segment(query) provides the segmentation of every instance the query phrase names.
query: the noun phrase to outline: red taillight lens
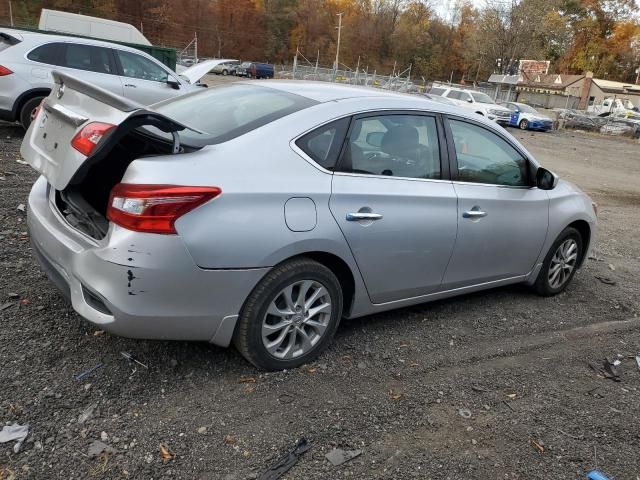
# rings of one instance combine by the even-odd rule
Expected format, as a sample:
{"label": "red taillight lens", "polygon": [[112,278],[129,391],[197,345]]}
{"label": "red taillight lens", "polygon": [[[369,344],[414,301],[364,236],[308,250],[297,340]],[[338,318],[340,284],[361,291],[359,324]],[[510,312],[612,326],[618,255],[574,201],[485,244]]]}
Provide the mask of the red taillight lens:
{"label": "red taillight lens", "polygon": [[121,183],[116,185],[112,190],[107,211],[107,216],[110,221],[127,229],[142,232],[165,234],[173,234],[177,233],[174,226],[176,220],[181,216],[221,194],[221,189],[217,187],[200,187],[165,185],[148,185],[126,184]]}
{"label": "red taillight lens", "polygon": [[71,146],[86,156],[90,155],[103,137],[110,131],[115,128],[115,125],[98,122],[93,122],[88,124],[79,131],[71,141]]}
{"label": "red taillight lens", "polygon": [[0,65],[0,76],[5,76],[9,75],[13,73],[13,71],[12,71],[6,67]]}

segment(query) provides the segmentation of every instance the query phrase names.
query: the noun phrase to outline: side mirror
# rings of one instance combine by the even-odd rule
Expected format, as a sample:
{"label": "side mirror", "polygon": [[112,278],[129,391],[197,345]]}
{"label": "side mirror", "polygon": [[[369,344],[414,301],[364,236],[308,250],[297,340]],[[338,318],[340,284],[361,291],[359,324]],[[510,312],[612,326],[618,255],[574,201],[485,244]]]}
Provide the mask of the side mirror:
{"label": "side mirror", "polygon": [[469,103],[473,103],[473,100],[471,98],[467,98],[467,100],[465,100]]}
{"label": "side mirror", "polygon": [[178,90],[180,89],[180,83],[177,81],[173,79],[169,78],[166,82],[171,88]]}
{"label": "side mirror", "polygon": [[557,186],[559,178],[556,174],[542,167],[539,167],[536,173],[536,186],[542,190],[552,190]]}
{"label": "side mirror", "polygon": [[371,132],[367,134],[366,139],[366,143],[371,146],[378,148],[380,148],[382,144],[382,140],[384,133],[382,132]]}

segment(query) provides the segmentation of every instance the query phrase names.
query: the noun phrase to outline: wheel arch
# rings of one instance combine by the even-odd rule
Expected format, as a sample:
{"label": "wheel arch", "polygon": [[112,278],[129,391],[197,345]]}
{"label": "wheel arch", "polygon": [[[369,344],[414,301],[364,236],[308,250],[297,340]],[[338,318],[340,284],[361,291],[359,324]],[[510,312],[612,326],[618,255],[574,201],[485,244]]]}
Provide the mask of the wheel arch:
{"label": "wheel arch", "polygon": [[582,239],[583,245],[581,257],[578,261],[578,269],[582,266],[586,257],[586,252],[588,251],[591,239],[591,228],[588,222],[584,220],[576,220],[569,224],[567,227],[575,228],[579,232]]}
{"label": "wheel arch", "polygon": [[15,101],[12,111],[12,114],[15,119],[19,120],[19,116],[22,109],[25,103],[29,100],[36,97],[42,96],[46,97],[50,94],[51,90],[50,88],[35,88],[22,93]]}

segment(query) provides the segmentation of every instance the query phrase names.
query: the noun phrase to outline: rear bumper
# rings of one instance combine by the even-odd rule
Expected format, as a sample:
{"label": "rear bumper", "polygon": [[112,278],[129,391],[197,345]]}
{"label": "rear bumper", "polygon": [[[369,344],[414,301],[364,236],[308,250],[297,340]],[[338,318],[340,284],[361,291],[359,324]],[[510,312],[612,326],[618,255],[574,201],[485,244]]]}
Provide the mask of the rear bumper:
{"label": "rear bumper", "polygon": [[229,344],[242,303],[268,269],[228,270],[204,270],[196,266],[179,236],[134,233],[113,225],[104,240],[98,242],[72,229],[50,205],[45,178],[41,177],[34,185],[29,198],[28,225],[36,257],[51,280],[68,296],[75,311],[90,322],[102,329],[126,337],[153,339],[210,341],[223,347]]}

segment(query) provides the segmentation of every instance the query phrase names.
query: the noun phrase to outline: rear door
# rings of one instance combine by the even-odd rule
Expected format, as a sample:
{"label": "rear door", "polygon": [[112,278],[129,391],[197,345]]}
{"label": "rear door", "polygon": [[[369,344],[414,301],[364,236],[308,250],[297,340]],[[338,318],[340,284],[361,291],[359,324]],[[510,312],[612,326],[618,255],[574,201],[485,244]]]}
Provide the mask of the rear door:
{"label": "rear door", "polygon": [[547,192],[534,186],[530,165],[525,155],[504,137],[486,126],[464,119],[448,118],[449,136],[452,140],[455,156],[452,172],[453,185],[458,197],[458,235],[454,251],[445,275],[443,288],[455,288],[527,275],[532,270],[539,255],[546,237],[548,225],[549,203]]}
{"label": "rear door", "polygon": [[121,79],[123,86],[124,96],[144,105],[149,105],[185,93],[184,88],[182,84],[177,90],[167,83],[169,79],[174,80],[180,84],[176,78],[160,65],[153,61],[141,55],[127,51],[114,49],[115,55],[120,67]]}
{"label": "rear door", "polygon": [[71,43],[58,43],[57,46],[61,49],[57,58],[57,70],[70,74],[120,96],[123,94],[123,90],[120,78],[117,73],[116,64],[111,49],[91,45]]}
{"label": "rear door", "polygon": [[428,294],[439,288],[456,239],[456,195],[448,176],[444,154],[445,149],[439,117],[415,112],[379,112],[358,116],[353,119],[333,181],[330,209],[352,251],[363,277],[372,303],[381,303]]}

